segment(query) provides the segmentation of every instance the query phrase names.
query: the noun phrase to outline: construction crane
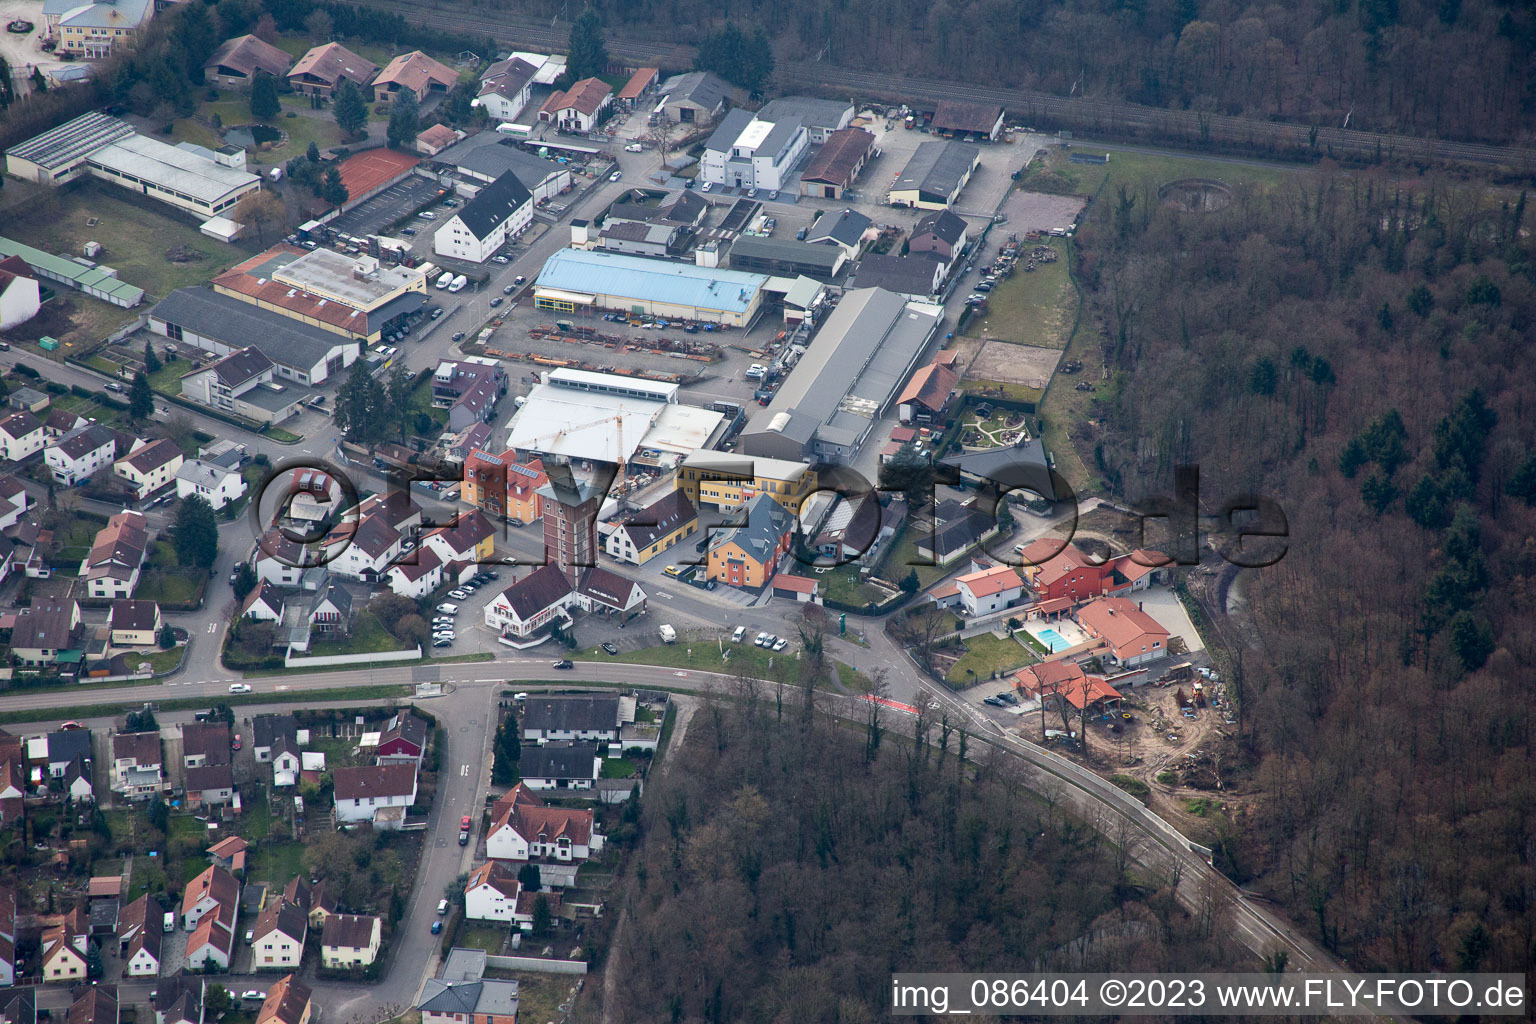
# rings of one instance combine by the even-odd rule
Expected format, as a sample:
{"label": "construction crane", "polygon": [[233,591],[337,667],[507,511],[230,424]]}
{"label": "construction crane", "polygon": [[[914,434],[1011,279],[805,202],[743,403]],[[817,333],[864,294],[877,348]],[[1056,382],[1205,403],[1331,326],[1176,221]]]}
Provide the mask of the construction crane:
{"label": "construction crane", "polygon": [[[623,437],[623,413],[621,412],[584,426],[583,429],[614,424],[616,433],[616,474],[615,479],[616,489],[621,489],[626,479],[626,467]],[[526,447],[530,450],[542,450],[545,445],[562,439],[575,428],[568,425],[552,433],[540,436],[527,443]],[[593,461],[605,461],[599,459]]]}

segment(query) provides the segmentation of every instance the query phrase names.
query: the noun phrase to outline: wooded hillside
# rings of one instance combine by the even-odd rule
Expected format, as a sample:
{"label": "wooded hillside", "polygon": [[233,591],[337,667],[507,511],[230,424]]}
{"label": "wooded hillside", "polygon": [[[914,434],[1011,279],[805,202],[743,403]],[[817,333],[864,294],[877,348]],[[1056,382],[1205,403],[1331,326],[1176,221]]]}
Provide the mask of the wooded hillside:
{"label": "wooded hillside", "polygon": [[698,711],[662,780],[648,785],[634,887],[623,907],[629,916],[608,956],[618,976],[611,1020],[629,1022],[872,1022],[888,1018],[890,974],[898,970],[1119,970],[1190,969],[1251,961],[1227,948],[1219,904],[1191,916],[1171,905],[1166,880],[1142,876],[1124,861],[1133,846],[1067,820],[1059,810],[1022,790],[1006,756],[969,773],[960,771],[961,737],[952,731],[941,747],[914,747],[909,736],[884,735],[813,721],[767,697],[735,707],[716,700]]}
{"label": "wooded hillside", "polygon": [[1270,194],[1240,192],[1223,212],[1190,215],[1159,205],[1154,194],[1120,194],[1095,205],[1079,238],[1080,267],[1104,328],[1106,356],[1118,371],[1082,453],[1117,491],[1131,496],[1170,492],[1174,464],[1198,464],[1205,503],[1252,490],[1278,499],[1290,520],[1290,548],[1277,566],[1244,571],[1237,585],[1253,611],[1254,627],[1243,655],[1244,731],[1260,798],[1221,846],[1218,863],[1244,884],[1272,893],[1320,939],[1354,963],[1394,970],[1527,968],[1536,932],[1531,741],[1536,649],[1536,458],[1536,378],[1529,365],[1536,300],[1523,196],[1325,171]]}

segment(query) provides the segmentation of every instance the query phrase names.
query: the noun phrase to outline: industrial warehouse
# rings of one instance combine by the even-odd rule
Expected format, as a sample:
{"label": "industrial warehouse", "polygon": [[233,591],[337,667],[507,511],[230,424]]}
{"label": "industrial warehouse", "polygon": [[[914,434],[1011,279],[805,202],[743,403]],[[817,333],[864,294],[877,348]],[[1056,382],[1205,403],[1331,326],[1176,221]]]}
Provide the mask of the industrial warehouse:
{"label": "industrial warehouse", "polygon": [[568,249],[557,252],[545,264],[534,284],[534,303],[537,308],[560,312],[610,310],[641,314],[666,319],[691,320],[741,327],[750,325],[763,307],[769,281],[767,275],[706,267],[614,253]]}
{"label": "industrial warehouse", "polygon": [[849,290],[826,320],[770,404],[759,411],[742,434],[740,450],[743,454],[792,461],[813,457],[851,462],[911,372],[937,329],[942,316],[941,306],[906,301],[903,297],[878,288]]}

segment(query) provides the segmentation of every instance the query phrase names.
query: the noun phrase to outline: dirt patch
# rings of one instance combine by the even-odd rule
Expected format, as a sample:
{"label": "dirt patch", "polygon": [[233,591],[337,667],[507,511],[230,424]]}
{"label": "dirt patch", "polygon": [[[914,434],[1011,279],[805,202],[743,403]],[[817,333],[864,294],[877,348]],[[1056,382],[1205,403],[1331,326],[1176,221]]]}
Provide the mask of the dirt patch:
{"label": "dirt patch", "polygon": [[1049,382],[1062,353],[1061,349],[1049,348],[998,341],[987,341],[982,343],[966,374],[968,378],[989,380],[1040,388],[1044,388]]}
{"label": "dirt patch", "polygon": [[[1006,224],[1008,233],[1023,234],[1030,231],[1048,232],[1055,227],[1063,229],[1073,226],[1086,205],[1086,197],[1070,195],[1057,195],[1033,191],[1015,190],[1009,196],[1003,207],[1003,212],[1008,218]],[[994,229],[994,238],[998,232]]]}

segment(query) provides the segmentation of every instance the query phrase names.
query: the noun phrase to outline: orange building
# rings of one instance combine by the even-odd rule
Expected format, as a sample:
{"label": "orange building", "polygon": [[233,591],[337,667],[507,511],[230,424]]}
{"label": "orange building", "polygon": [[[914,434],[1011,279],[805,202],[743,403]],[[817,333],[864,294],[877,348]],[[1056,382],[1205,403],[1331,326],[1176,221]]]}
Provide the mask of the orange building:
{"label": "orange building", "polygon": [[540,461],[535,459],[523,464],[517,461],[515,449],[496,455],[475,449],[465,461],[461,498],[494,519],[529,524],[541,518],[543,513],[542,500],[536,491],[548,483],[548,478]]}
{"label": "orange building", "polygon": [[745,589],[758,589],[772,581],[785,554],[790,550],[794,519],[771,496],[761,493],[749,503],[745,511],[746,522],[740,526],[714,533],[707,564],[707,578]]}

